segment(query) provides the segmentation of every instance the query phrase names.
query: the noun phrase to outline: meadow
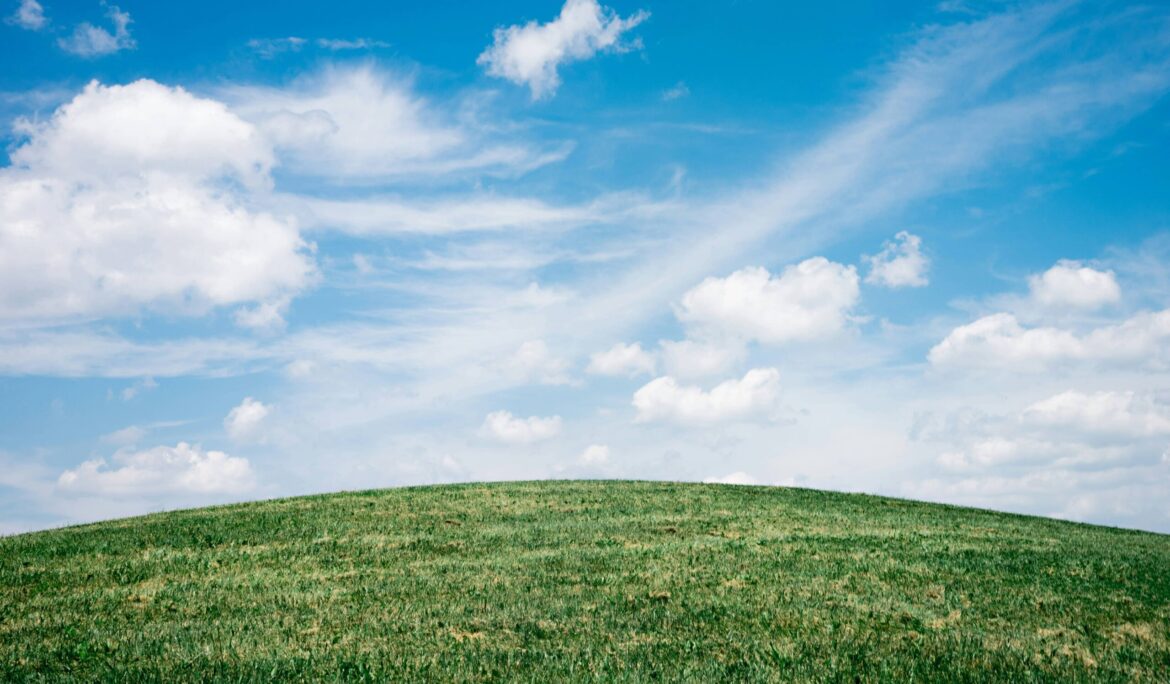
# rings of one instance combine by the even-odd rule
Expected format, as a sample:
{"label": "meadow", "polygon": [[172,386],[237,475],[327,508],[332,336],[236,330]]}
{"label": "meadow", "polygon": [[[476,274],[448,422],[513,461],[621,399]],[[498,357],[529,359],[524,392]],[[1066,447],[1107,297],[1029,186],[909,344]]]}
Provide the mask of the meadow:
{"label": "meadow", "polygon": [[332,494],[174,512],[0,538],[0,680],[7,681],[798,681],[983,682],[1170,681],[1170,536],[886,498],[790,488],[639,482],[561,481],[437,486]]}

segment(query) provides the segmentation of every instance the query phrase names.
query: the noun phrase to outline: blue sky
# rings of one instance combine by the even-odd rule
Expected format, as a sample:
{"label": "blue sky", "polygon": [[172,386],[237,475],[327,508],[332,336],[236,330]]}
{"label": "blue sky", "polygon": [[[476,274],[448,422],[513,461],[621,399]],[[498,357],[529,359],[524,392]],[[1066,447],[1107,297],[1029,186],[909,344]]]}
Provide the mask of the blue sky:
{"label": "blue sky", "polygon": [[0,65],[0,533],[180,507],[322,491],[470,480],[602,477],[778,484],[880,493],[1170,532],[1170,10],[1157,3],[1086,2],[728,3],[289,3],[278,13],[240,3],[32,2],[4,3]]}

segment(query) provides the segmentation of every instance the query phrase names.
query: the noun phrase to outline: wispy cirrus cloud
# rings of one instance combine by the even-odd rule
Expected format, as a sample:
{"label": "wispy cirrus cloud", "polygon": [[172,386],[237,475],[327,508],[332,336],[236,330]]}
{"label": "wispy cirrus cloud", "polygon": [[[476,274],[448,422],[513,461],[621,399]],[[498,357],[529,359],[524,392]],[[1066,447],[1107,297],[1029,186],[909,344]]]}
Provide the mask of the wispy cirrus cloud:
{"label": "wispy cirrus cloud", "polygon": [[392,45],[385,41],[368,38],[338,39],[334,38],[319,38],[315,41],[317,46],[327,50],[336,51],[361,50],[366,50],[378,48],[387,48]]}
{"label": "wispy cirrus cloud", "polygon": [[463,173],[521,174],[564,158],[572,148],[563,143],[539,144],[520,139],[508,140],[482,125],[469,125],[415,91],[410,78],[367,65],[329,67],[297,79],[283,87],[261,86],[231,86],[219,94],[237,114],[257,126],[280,154],[282,168],[289,173],[353,184],[375,184],[389,180],[456,177]]}
{"label": "wispy cirrus cloud", "polygon": [[112,26],[112,30],[86,22],[79,23],[68,36],[58,39],[58,46],[66,52],[85,58],[93,58],[108,55],[124,50],[134,49],[137,45],[135,40],[130,33],[129,26],[132,22],[130,14],[113,5],[107,5],[107,16]]}
{"label": "wispy cirrus cloud", "polygon": [[15,11],[5,19],[6,23],[31,31],[38,31],[48,26],[49,21],[44,12],[43,6],[36,0],[21,0]]}
{"label": "wispy cirrus cloud", "polygon": [[262,59],[270,60],[282,55],[299,53],[309,45],[330,52],[357,51],[364,51],[390,47],[390,43],[370,38],[355,38],[351,39],[329,38],[319,38],[312,40],[298,36],[287,36],[274,38],[252,38],[247,43],[247,47]]}
{"label": "wispy cirrus cloud", "polygon": [[307,39],[297,36],[288,36],[277,38],[258,38],[250,39],[247,43],[248,48],[264,59],[271,59],[284,53],[298,52],[308,43]]}

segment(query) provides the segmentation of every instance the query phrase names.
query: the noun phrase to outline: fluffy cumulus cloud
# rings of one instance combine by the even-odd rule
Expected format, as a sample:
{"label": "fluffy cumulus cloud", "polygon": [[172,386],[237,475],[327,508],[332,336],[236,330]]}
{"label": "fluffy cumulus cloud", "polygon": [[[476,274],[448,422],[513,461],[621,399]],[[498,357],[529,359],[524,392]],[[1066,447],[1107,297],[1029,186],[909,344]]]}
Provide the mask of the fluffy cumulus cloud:
{"label": "fluffy cumulus cloud", "polygon": [[65,493],[82,495],[151,497],[188,494],[233,494],[246,492],[254,488],[255,480],[250,463],[244,458],[234,457],[220,451],[207,451],[196,445],[180,442],[176,447],[160,446],[143,451],[124,450],[115,453],[110,465],[103,459],[90,460],[62,473],[57,480],[57,488]]}
{"label": "fluffy cumulus cloud", "polygon": [[165,86],[147,79],[120,86],[105,86],[94,80],[44,122],[18,121],[17,132],[27,139],[11,155],[13,166],[91,185],[112,177],[162,175],[194,181],[230,176],[253,188],[268,183],[268,173],[275,160],[271,150],[253,126],[233,114],[223,103],[193,95],[182,88]]}
{"label": "fluffy cumulus cloud", "polygon": [[1112,271],[1101,271],[1083,265],[1075,261],[1062,260],[1043,273],[1034,275],[1029,278],[1030,295],[1035,302],[1044,307],[1071,309],[1091,310],[1119,302],[1121,298],[1121,290]]}
{"label": "fluffy cumulus cloud", "polygon": [[744,471],[736,471],[723,476],[709,477],[702,480],[706,483],[719,484],[744,485],[757,485],[761,484],[755,477]]}
{"label": "fluffy cumulus cloud", "polygon": [[6,20],[7,23],[29,30],[37,31],[47,26],[48,21],[44,14],[43,6],[36,0],[21,0],[16,10]]}
{"label": "fluffy cumulus cloud", "polygon": [[850,311],[859,299],[859,280],[855,268],[830,261],[822,257],[814,257],[784,269],[781,274],[774,276],[762,267],[744,268],[724,278],[709,277],[684,295],[676,313],[680,320],[707,336],[727,335],[768,344],[817,339],[832,335],[845,327]]}
{"label": "fluffy cumulus cloud", "polygon": [[653,355],[645,350],[637,343],[632,344],[618,343],[608,350],[592,354],[586,371],[593,374],[632,377],[644,374],[653,376],[656,366],[656,361]]}
{"label": "fluffy cumulus cloud", "polygon": [[92,83],[43,122],[20,121],[18,129],[25,139],[11,154],[12,165],[0,170],[0,318],[56,318],[133,313],[143,307],[164,307],[173,312],[202,312],[211,307],[280,300],[308,285],[315,271],[308,247],[290,221],[248,208],[241,189],[265,189],[274,159],[271,149],[252,125],[234,115],[223,104],[144,79],[121,87]]}
{"label": "fluffy cumulus cloud", "polygon": [[542,417],[534,416],[526,418],[517,417],[504,409],[487,414],[480,430],[484,435],[501,442],[509,444],[528,444],[548,440],[560,434],[562,427],[562,420],[560,416]]}
{"label": "fluffy cumulus cloud", "polygon": [[610,454],[609,446],[594,444],[587,447],[577,459],[582,465],[593,466],[603,465],[609,462]]}
{"label": "fluffy cumulus cloud", "polygon": [[271,411],[271,407],[251,397],[246,397],[239,405],[231,409],[223,422],[226,431],[233,440],[240,441],[246,441],[255,440],[260,436],[263,424]]}
{"label": "fluffy cumulus cloud", "polygon": [[726,421],[771,418],[778,407],[780,388],[779,372],[773,368],[757,368],[747,372],[742,379],[728,380],[707,391],[698,386],[681,384],[670,376],[658,377],[635,392],[633,399],[637,422],[669,421],[681,424],[708,424]]}
{"label": "fluffy cumulus cloud", "polygon": [[998,508],[1025,510],[1066,518],[1129,521],[1137,519],[1164,521],[1170,518],[1170,510],[1161,505],[1170,495],[1170,404],[1165,397],[1151,392],[1070,390],[1038,400],[1018,411],[997,414],[965,409],[948,414],[920,417],[912,436],[918,441],[941,444],[936,461],[943,474],[907,485],[907,495]]}
{"label": "fluffy cumulus cloud", "polygon": [[993,314],[956,328],[944,339],[930,350],[928,358],[934,366],[950,368],[980,368],[1038,372],[1063,364],[1118,365],[1165,370],[1170,362],[1170,310],[1138,314],[1122,322],[1081,331],[1053,326],[1024,327],[1012,313]]}
{"label": "fluffy cumulus cloud", "polygon": [[890,288],[921,287],[928,284],[927,272],[929,267],[929,261],[921,248],[921,238],[906,231],[898,232],[893,241],[886,243],[878,254],[864,257],[864,261],[869,265],[869,271],[864,282]]}
{"label": "fluffy cumulus cloud", "polygon": [[64,51],[83,57],[97,57],[128,49],[132,49],[137,45],[129,31],[129,25],[132,20],[129,14],[121,10],[116,6],[108,5],[107,14],[112,26],[112,30],[85,22],[77,25],[69,36],[59,39],[58,44]]}
{"label": "fluffy cumulus cloud", "polygon": [[547,23],[530,22],[522,26],[516,25],[495,29],[493,43],[476,60],[490,75],[528,86],[534,100],[551,96],[560,84],[559,67],[565,63],[589,59],[600,51],[626,49],[621,42],[622,35],[649,17],[648,12],[640,11],[624,19],[594,0],[566,0],[558,17]]}

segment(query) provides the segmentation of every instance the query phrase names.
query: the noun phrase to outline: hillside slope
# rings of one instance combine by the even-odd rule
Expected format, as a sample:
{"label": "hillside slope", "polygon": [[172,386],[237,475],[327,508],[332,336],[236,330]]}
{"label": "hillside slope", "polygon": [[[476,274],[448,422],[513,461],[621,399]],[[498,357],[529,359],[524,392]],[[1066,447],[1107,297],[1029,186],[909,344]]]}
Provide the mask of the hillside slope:
{"label": "hillside slope", "polygon": [[162,514],[0,539],[0,680],[406,680],[518,679],[527,681],[680,679],[897,681],[1170,680],[1170,537],[944,506],[798,489],[634,482],[540,482],[426,487],[317,496]]}

